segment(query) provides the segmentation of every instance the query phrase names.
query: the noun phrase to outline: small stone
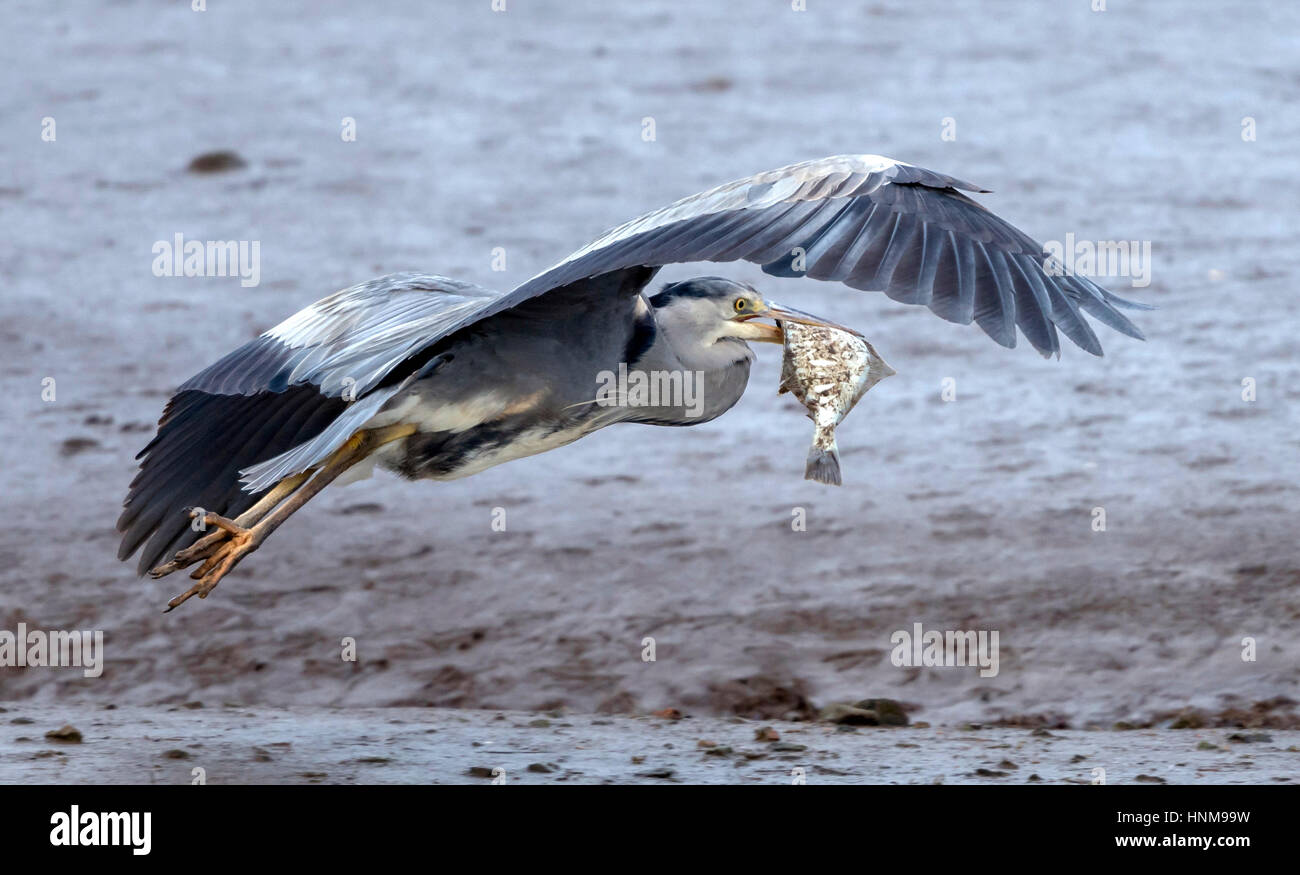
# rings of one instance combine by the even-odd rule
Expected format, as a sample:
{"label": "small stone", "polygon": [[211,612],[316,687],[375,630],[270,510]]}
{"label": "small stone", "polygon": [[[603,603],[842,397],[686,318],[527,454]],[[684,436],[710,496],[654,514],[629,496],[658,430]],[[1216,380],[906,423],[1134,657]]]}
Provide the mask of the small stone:
{"label": "small stone", "polygon": [[807,750],[807,746],[802,744],[786,741],[776,742],[770,745],[769,749],[773,751],[786,752],[799,752]]}
{"label": "small stone", "polygon": [[1144,774],[1139,774],[1133,779],[1137,782],[1146,783],[1157,783],[1162,784],[1166,783],[1166,779],[1156,776]]}
{"label": "small stone", "polygon": [[479,778],[490,778],[494,777],[492,767],[474,766],[467,769],[467,775]]}
{"label": "small stone", "polygon": [[895,700],[880,698],[865,699],[855,703],[854,707],[875,713],[880,725],[889,725],[904,726],[908,725],[909,720],[901,704]]}
{"label": "small stone", "polygon": [[875,712],[845,703],[831,703],[820,711],[818,717],[820,721],[852,726],[870,726],[879,725],[880,721]]}
{"label": "small stone", "polygon": [[676,720],[682,719],[682,712],[675,708],[669,707],[653,712],[653,716],[665,719]]}
{"label": "small stone", "polygon": [[45,733],[45,738],[70,743],[81,743],[83,739],[82,733],[74,727],[69,724],[68,723],[56,730],[52,730]]}
{"label": "small stone", "polygon": [[531,720],[527,725],[532,728],[548,728],[552,726],[551,721],[544,718]]}
{"label": "small stone", "polygon": [[667,767],[658,768],[639,773],[637,773],[637,777],[666,779],[672,777],[675,773],[674,769]]}
{"label": "small stone", "polygon": [[166,751],[161,755],[165,758],[174,759],[186,759],[190,758],[190,753],[182,749],[171,749]]}
{"label": "small stone", "polygon": [[780,735],[775,729],[769,726],[765,726],[755,730],[755,740],[761,742],[775,742],[780,740]]}
{"label": "small stone", "polygon": [[552,773],[558,769],[554,765],[542,763],[532,763],[527,766],[527,771],[537,773]]}
{"label": "small stone", "polygon": [[235,152],[230,150],[217,150],[198,155],[191,160],[187,168],[188,172],[203,174],[225,172],[243,168],[247,166],[245,160]]}
{"label": "small stone", "polygon": [[1015,770],[1019,769],[1018,765],[1008,759],[1004,759],[998,763],[998,768],[1002,769]]}

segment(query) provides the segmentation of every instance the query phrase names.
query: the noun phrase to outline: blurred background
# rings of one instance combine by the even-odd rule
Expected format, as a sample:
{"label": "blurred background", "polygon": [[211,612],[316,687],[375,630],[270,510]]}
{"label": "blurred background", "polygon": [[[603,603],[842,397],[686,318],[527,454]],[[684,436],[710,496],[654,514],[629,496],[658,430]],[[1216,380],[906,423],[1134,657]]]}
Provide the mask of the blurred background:
{"label": "blurred background", "polygon": [[[1300,680],[1297,450],[1296,145],[1300,127],[1300,6],[1261,2],[995,2],[772,2],[505,3],[222,3],[197,11],[180,2],[8,3],[0,113],[0,342],[2,349],[0,628],[104,630],[107,666],[99,679],[71,671],[0,668],[0,698],[93,703],[399,704],[641,713],[670,706],[698,714],[780,717],[831,701],[888,695],[914,707],[913,719],[1083,726],[1161,720],[1188,707],[1289,721]],[[1160,306],[1136,317],[1150,339],[1140,344],[1098,327],[1107,356],[1098,360],[1069,345],[1054,362],[874,294],[808,281],[771,279],[748,263],[666,268],[660,281],[713,272],[752,282],[768,295],[861,329],[900,374],[876,387],[839,430],[846,485],[837,491],[801,479],[811,427],[789,396],[776,396],[780,353],[763,348],[744,400],[722,419],[692,429],[610,428],[572,446],[452,483],[404,483],[388,475],[323,494],[212,594],[164,617],[159,610],[185,583],[142,580],[115,558],[119,505],[166,398],[189,375],[313,300],[383,272],[420,269],[507,290],[617,223],[712,185],[800,160],[848,152],[889,155],[984,185],[983,204],[1038,239],[1151,241],[1151,285],[1103,277],[1115,292]],[[920,622],[928,629],[1000,631],[1000,670],[894,667],[889,636]],[[259,241],[261,279],[155,277],[153,245],[174,239]],[[221,149],[238,157],[216,173],[191,160]],[[339,660],[341,638],[356,638],[358,662]],[[644,637],[656,639],[657,661],[640,660]],[[505,508],[506,532],[492,531],[493,508]],[[1256,640],[1257,660],[1242,661],[1243,638]],[[791,530],[794,509],[806,511],[807,531]]]}

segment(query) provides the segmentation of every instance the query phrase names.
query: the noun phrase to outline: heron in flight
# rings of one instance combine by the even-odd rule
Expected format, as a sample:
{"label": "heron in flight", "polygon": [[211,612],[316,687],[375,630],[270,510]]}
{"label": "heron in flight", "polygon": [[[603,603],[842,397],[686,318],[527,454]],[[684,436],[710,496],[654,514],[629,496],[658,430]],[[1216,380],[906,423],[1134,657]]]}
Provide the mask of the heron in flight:
{"label": "heron in flight", "polygon": [[[1060,353],[1058,331],[1094,356],[1103,351],[1084,313],[1130,337],[1143,339],[1140,330],[1115,307],[1150,308],[1114,295],[1083,276],[1045,268],[1043,247],[962,192],[987,192],[956,178],[881,156],[844,155],[796,164],[719,186],[624,223],[506,294],[435,275],[393,274],[362,283],[314,302],[186,381],[168,402],[124,503],[120,560],[143,548],[138,571],[159,578],[198,563],[194,585],[168,602],[169,611],[195,595],[204,599],[233,567],[329,483],[366,475],[375,464],[409,478],[449,480],[562,446],[615,422],[684,427],[710,421],[734,406],[746,387],[753,355],[748,341],[782,343],[778,320],[833,325],[821,318],[773,303],[749,285],[718,277],[696,278],[647,291],[660,267],[671,263],[751,261],[770,274],[834,281],[929,309],[950,323],[977,323],[996,343],[1013,348],[1019,331],[1044,357]],[[631,405],[597,397],[602,375],[621,371],[699,375],[699,403],[688,407],[679,395]]]}

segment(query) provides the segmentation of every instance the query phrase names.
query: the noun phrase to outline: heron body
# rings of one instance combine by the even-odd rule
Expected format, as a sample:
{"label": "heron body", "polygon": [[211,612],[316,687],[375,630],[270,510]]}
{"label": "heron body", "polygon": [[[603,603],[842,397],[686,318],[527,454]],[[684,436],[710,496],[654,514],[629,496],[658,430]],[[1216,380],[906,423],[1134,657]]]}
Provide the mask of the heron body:
{"label": "heron body", "polygon": [[[402,444],[385,447],[376,454],[378,465],[412,479],[450,480],[468,476],[496,465],[566,445],[598,429],[619,422],[688,426],[715,419],[738,401],[746,385],[753,352],[742,342],[730,343],[693,369],[679,357],[672,344],[672,320],[657,317],[660,310],[639,293],[653,271],[647,271],[621,290],[598,287],[572,297],[558,312],[536,313],[538,305],[525,305],[485,319],[445,346],[442,363],[389,401],[365,427],[410,423],[418,430]],[[596,397],[602,374],[618,373],[620,366],[632,372],[698,374],[704,409],[692,412],[680,401],[657,405],[599,404]],[[738,293],[753,291],[725,280],[713,280],[714,287],[727,282]]]}
{"label": "heron body", "polygon": [[[159,577],[198,562],[195,585],[169,603],[172,608],[194,595],[204,597],[237,562],[323,487],[379,466],[409,478],[447,480],[562,446],[608,425],[627,422],[684,427],[712,420],[733,407],[745,390],[754,354],[748,342],[781,342],[781,329],[760,319],[834,325],[819,317],[775,305],[750,286],[719,277],[702,277],[650,290],[660,266],[677,262],[750,260],[772,274],[834,281],[928,308],[950,322],[976,323],[1000,345],[1015,346],[1018,331],[1043,355],[1059,354],[1058,330],[1093,355],[1102,350],[1083,312],[1134,338],[1143,335],[1116,307],[1143,307],[1117,297],[1087,278],[1043,269],[1043,247],[960,192],[983,190],[949,176],[877,156],[838,156],[770,171],[696,195],[622,225],[506,294],[432,274],[397,274],[370,280],[312,304],[183,383],[164,411],[118,519],[122,559],[141,549],[140,569]],[[690,381],[694,399],[679,393],[641,398],[601,396],[611,374]],[[199,514],[214,530],[196,534],[189,523]]]}

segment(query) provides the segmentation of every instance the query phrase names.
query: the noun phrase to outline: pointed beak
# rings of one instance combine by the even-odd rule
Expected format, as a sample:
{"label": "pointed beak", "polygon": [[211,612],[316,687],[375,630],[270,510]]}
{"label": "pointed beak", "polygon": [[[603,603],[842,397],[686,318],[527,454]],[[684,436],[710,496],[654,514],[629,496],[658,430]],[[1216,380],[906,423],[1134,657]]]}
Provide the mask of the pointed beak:
{"label": "pointed beak", "polygon": [[766,317],[777,321],[777,326],[755,325],[764,329],[763,336],[752,338],[761,342],[784,343],[784,334],[779,324],[783,322],[789,322],[826,327],[845,332],[859,337],[863,336],[859,332],[818,316],[770,302],[765,311],[750,318]]}

